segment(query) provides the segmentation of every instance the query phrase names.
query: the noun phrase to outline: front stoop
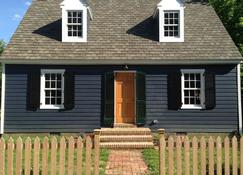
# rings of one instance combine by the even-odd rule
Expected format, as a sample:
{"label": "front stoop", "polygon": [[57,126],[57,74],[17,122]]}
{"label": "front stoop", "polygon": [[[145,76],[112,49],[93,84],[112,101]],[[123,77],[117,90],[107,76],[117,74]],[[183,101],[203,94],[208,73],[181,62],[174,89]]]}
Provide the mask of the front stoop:
{"label": "front stoop", "polygon": [[103,148],[122,149],[134,149],[151,148],[154,146],[153,143],[153,139],[150,128],[102,128],[100,131],[100,146]]}

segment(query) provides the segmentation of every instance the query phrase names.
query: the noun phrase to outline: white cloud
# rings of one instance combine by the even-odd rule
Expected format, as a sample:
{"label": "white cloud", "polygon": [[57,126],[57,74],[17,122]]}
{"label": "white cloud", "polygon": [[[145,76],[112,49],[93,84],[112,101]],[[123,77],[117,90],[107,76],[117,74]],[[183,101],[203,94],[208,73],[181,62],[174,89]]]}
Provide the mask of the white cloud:
{"label": "white cloud", "polygon": [[13,17],[13,20],[18,20],[22,18],[23,17],[19,14],[15,14]]}
{"label": "white cloud", "polygon": [[31,4],[31,2],[30,1],[26,1],[25,4],[26,6],[30,6]]}

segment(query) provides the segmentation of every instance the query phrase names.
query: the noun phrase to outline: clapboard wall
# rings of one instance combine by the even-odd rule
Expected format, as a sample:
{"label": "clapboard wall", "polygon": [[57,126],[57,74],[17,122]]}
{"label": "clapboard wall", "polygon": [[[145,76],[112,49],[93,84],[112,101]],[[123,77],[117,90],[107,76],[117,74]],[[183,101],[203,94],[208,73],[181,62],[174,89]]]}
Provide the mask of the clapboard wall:
{"label": "clapboard wall", "polygon": [[[123,70],[125,66],[57,66],[35,65],[6,65],[6,77],[5,120],[5,132],[85,132],[102,127],[104,102],[104,73],[116,70]],[[141,71],[146,73],[146,126],[155,130],[159,128],[164,128],[169,132],[231,132],[238,129],[237,92],[237,80],[236,65],[185,66],[157,66],[129,66],[129,70]],[[62,110],[46,110],[28,111],[26,106],[27,86],[27,76],[29,72],[39,68],[48,69],[56,68],[61,69],[70,68],[75,74],[75,105],[74,109],[68,111]],[[216,108],[209,110],[168,110],[167,101],[167,74],[178,69],[184,69],[186,68],[205,68],[216,73]],[[154,120],[158,120],[160,122],[152,127],[148,125]]]}

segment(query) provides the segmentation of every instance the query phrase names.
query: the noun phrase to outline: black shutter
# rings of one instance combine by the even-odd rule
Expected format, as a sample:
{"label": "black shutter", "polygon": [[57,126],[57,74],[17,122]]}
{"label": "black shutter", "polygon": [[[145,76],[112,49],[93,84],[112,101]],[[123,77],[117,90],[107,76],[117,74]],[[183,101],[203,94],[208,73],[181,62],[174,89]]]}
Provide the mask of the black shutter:
{"label": "black shutter", "polygon": [[30,111],[36,111],[40,106],[40,69],[34,69],[30,72],[28,73],[27,84],[27,110]]}
{"label": "black shutter", "polygon": [[112,126],[114,123],[114,72],[110,72],[105,74],[105,102],[104,119],[104,125],[107,126]]}
{"label": "black shutter", "polygon": [[145,74],[141,72],[137,72],[136,75],[136,125],[141,126],[145,124],[146,112],[146,102],[145,85]]}
{"label": "black shutter", "polygon": [[206,109],[213,109],[216,105],[216,99],[215,92],[216,94],[215,85],[215,74],[214,72],[206,71],[205,74],[205,105]]}
{"label": "black shutter", "polygon": [[167,80],[168,100],[168,109],[171,110],[176,110],[180,109],[181,105],[182,105],[181,96],[181,72],[179,71],[175,71],[177,72],[172,72],[168,74]]}
{"label": "black shutter", "polygon": [[74,108],[75,104],[75,77],[73,72],[69,70],[66,70],[64,74],[64,106],[66,110],[70,110]]}

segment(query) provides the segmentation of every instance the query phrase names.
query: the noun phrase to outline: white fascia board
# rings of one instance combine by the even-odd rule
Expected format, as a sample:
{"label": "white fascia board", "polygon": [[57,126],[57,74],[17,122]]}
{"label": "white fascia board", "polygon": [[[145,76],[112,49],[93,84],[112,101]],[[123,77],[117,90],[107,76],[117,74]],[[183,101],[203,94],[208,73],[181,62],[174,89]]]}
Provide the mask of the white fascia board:
{"label": "white fascia board", "polygon": [[6,80],[5,69],[5,65],[3,62],[2,67],[2,84],[1,99],[1,121],[0,130],[0,134],[4,134],[4,128],[5,112],[5,84]]}
{"label": "white fascia board", "polygon": [[239,133],[242,134],[242,108],[241,93],[241,66],[239,63],[237,66],[237,78],[238,94],[238,109],[239,125]]}

